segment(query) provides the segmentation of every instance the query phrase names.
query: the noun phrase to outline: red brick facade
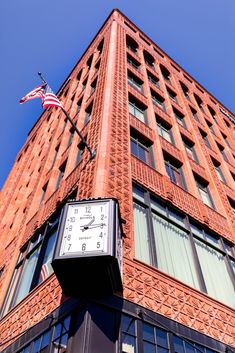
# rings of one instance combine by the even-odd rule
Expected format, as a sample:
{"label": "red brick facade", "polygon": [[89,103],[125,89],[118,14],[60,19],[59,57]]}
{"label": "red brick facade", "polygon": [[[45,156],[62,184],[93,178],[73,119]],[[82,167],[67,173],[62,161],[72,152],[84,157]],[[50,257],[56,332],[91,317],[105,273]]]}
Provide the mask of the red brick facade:
{"label": "red brick facade", "polygon": [[[132,200],[132,181],[136,182],[154,194],[171,203],[177,208],[214,231],[232,244],[235,244],[235,214],[228,199],[235,201],[235,160],[234,123],[221,110],[225,110],[230,117],[234,116],[125,17],[118,11],[114,11],[105,23],[81,59],[72,71],[59,93],[60,98],[71,117],[97,154],[95,159],[88,161],[89,153],[85,150],[81,163],[75,165],[79,141],[78,135],[74,134],[72,142],[68,147],[68,141],[71,127],[59,109],[51,108],[43,113],[30,132],[27,140],[19,154],[1,193],[0,213],[1,218],[0,269],[4,269],[0,281],[0,305],[4,301],[20,250],[35,232],[66,199],[75,191],[78,199],[111,196],[119,199],[122,217],[126,222],[124,229],[124,298],[141,305],[229,345],[235,346],[235,309],[221,303],[150,266],[146,265],[135,259],[134,248]],[[0,321],[0,341],[6,341],[38,322],[65,301],[55,276],[51,275],[48,279],[35,288],[17,305],[10,310]],[[130,147],[130,130],[137,132],[152,146],[154,165],[150,166],[131,154]],[[164,164],[164,153],[181,162],[187,185],[187,191],[171,182],[167,175]],[[209,183],[216,209],[209,207],[202,202],[194,181],[194,174],[200,176]],[[148,125],[128,112],[128,95],[148,108]],[[172,127],[175,143],[171,144],[158,134],[155,114],[164,122]],[[181,136],[195,144],[199,163],[188,157]],[[143,82],[144,94],[128,84],[128,72]],[[164,99],[165,112],[152,102],[153,92]],[[55,192],[55,186],[60,168],[66,160],[66,168],[59,187]],[[219,180],[212,159],[220,165],[226,180],[226,184]],[[127,38],[132,38],[138,46],[137,54],[126,46]],[[176,121],[174,110],[182,114],[186,122],[187,129]],[[92,103],[92,109],[90,121],[84,126],[85,115]],[[127,61],[127,55],[141,65],[140,71]],[[160,88],[148,79],[148,74],[160,80]],[[146,55],[154,59],[154,68],[146,64]],[[200,131],[208,136],[211,148],[206,146]],[[170,82],[164,79],[162,67],[170,73]],[[168,91],[173,91],[177,96],[177,103],[169,96]],[[44,200],[40,203],[43,187],[47,185]],[[187,98],[182,89],[182,83],[188,88]],[[193,117],[192,111],[197,111],[200,122]],[[222,158],[221,149],[226,153],[227,161]],[[82,103],[77,113],[77,103],[82,99]],[[95,89],[91,93],[91,84],[96,82]],[[213,133],[209,125],[213,125]]]}

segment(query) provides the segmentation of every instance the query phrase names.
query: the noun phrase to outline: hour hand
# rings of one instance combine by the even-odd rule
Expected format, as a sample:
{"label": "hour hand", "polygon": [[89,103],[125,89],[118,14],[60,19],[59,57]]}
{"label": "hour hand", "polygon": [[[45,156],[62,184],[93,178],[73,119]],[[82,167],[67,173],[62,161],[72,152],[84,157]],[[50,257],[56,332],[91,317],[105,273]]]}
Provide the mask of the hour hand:
{"label": "hour hand", "polygon": [[93,224],[92,223],[96,220],[95,219],[94,215],[93,217],[89,222],[88,224],[81,226],[82,230],[82,232],[83,232],[88,229],[89,229],[89,226]]}

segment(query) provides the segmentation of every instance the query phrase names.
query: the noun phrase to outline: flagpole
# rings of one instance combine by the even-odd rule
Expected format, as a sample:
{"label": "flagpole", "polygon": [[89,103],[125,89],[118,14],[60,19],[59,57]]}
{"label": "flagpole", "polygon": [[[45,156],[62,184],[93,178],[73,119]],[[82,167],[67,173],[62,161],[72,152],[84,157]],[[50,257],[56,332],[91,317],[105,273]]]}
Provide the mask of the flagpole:
{"label": "flagpole", "polygon": [[[62,106],[61,108],[67,119],[68,119],[72,126],[74,130],[79,136],[81,140],[83,145],[87,148],[90,154],[90,160],[94,159],[96,155],[96,150],[92,151],[91,147],[89,146],[84,138],[80,132],[77,128],[73,121],[70,117],[66,111]],[[47,84],[47,82],[44,78],[41,72],[38,72],[38,74],[41,79],[43,83]]]}

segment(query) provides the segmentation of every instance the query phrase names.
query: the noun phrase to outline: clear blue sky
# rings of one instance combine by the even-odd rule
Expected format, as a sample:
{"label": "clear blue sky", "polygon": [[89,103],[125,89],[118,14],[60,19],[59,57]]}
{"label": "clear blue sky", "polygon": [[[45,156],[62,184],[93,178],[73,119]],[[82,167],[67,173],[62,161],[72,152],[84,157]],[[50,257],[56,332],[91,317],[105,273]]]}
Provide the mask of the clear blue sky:
{"label": "clear blue sky", "polygon": [[36,99],[21,105],[17,101],[39,83],[37,72],[42,70],[54,92],[58,89],[88,45],[113,8],[118,8],[139,27],[169,55],[196,79],[229,109],[235,112],[235,0],[97,0],[42,0],[38,1],[26,0],[1,0],[0,5],[0,22],[1,100],[0,159],[0,188],[1,188],[14,162],[16,155],[26,140],[28,132],[42,112],[40,100]]}

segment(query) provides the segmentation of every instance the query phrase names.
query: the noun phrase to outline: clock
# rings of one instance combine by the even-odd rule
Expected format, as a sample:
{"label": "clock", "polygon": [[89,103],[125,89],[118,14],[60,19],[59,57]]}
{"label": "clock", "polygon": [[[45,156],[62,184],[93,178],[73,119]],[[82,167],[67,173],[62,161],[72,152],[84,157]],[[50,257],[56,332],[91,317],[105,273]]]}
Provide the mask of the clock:
{"label": "clock", "polygon": [[122,232],[118,204],[117,200],[108,198],[68,202],[62,212],[58,232],[57,241],[52,263],[55,273],[65,294],[72,296],[86,295],[97,296],[109,294],[122,291]]}

